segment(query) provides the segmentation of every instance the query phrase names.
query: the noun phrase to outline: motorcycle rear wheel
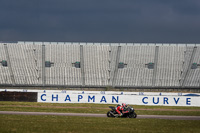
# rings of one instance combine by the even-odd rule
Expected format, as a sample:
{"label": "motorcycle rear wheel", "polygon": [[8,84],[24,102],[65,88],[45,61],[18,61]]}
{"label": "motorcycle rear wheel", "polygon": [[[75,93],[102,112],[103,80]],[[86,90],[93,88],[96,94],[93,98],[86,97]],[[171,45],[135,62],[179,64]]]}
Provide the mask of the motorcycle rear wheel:
{"label": "motorcycle rear wheel", "polygon": [[112,117],[112,113],[111,115],[110,111],[107,112],[107,117]]}

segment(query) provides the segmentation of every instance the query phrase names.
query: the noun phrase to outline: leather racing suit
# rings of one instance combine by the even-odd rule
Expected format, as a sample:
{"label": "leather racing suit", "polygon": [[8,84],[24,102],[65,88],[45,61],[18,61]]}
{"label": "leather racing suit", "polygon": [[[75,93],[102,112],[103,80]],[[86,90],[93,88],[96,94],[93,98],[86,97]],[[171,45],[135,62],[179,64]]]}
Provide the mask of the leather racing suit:
{"label": "leather racing suit", "polygon": [[128,112],[129,111],[124,111],[125,107],[122,105],[121,105],[117,107],[116,110],[120,117],[121,116],[123,115],[123,114]]}

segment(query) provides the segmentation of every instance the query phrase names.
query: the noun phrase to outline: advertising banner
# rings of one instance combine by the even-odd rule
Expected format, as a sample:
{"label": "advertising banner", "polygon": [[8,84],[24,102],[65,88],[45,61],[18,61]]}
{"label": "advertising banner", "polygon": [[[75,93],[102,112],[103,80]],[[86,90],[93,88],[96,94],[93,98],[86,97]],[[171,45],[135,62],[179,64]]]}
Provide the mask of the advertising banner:
{"label": "advertising banner", "polygon": [[118,104],[125,103],[135,105],[152,105],[171,106],[200,106],[200,96],[196,94],[194,95],[163,95],[160,93],[162,95],[147,95],[148,93],[142,95],[130,94],[115,94],[107,93],[109,94],[103,93],[96,94],[94,93],[88,94],[84,92],[82,94],[81,92],[77,93],[64,93],[42,92],[38,92],[38,102],[58,103],[90,103],[109,104]]}
{"label": "advertising banner", "polygon": [[0,89],[0,92],[37,92],[37,102],[56,103],[88,103],[109,104],[118,104],[125,103],[135,105],[153,105],[158,106],[156,105],[163,106],[199,106],[200,108],[200,93],[183,93],[153,92],[130,92],[110,91],[87,91],[73,90],[75,91],[69,90],[50,90],[23,89]]}

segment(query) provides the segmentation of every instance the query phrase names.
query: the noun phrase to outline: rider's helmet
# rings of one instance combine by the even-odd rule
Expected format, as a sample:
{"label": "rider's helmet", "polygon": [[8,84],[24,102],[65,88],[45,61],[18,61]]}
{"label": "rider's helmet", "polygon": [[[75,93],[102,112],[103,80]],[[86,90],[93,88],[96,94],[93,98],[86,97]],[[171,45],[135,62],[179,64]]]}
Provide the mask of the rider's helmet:
{"label": "rider's helmet", "polygon": [[126,103],[122,103],[123,108],[124,107],[127,107]]}

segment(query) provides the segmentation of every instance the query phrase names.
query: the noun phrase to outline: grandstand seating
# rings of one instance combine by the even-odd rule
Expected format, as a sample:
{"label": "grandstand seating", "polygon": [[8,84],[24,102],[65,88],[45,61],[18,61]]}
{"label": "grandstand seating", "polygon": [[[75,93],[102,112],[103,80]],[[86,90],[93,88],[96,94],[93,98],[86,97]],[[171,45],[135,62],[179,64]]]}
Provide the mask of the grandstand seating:
{"label": "grandstand seating", "polygon": [[22,44],[18,43],[20,44],[8,44],[7,46],[10,62],[11,67],[14,78],[14,84],[23,84],[32,85],[41,84],[41,63],[42,65],[41,58],[41,45],[36,45]]}
{"label": "grandstand seating", "polygon": [[108,68],[109,70],[109,46],[103,45],[85,45],[83,48],[84,65],[85,81],[85,85],[91,85],[104,86],[108,85],[109,73]]}
{"label": "grandstand seating", "polygon": [[60,43],[62,44],[52,43],[45,43],[45,61],[49,61],[53,63],[53,67],[46,68],[45,71],[45,76],[46,84],[49,85],[81,85],[81,70],[74,67],[72,67],[72,63],[77,62],[75,61],[80,61],[80,45],[72,44],[68,44]]}
{"label": "grandstand seating", "polygon": [[[12,84],[11,77],[11,75],[8,67],[3,67],[1,64],[0,66],[0,84]],[[7,60],[5,52],[4,45],[2,44],[0,44],[0,61],[5,60]]]}
{"label": "grandstand seating", "polygon": [[[200,88],[200,44],[153,44],[125,43],[81,43],[59,42],[19,42],[17,43],[0,43],[0,62],[5,61],[9,64],[6,66],[0,65],[0,85],[25,86],[58,86],[81,87],[104,87],[108,86],[119,87],[127,87],[166,88]],[[121,68],[117,68],[120,62],[124,66]],[[75,67],[75,63],[80,63],[80,67]],[[152,63],[153,69],[147,66]],[[49,62],[49,65],[45,67],[45,62]],[[197,65],[193,68],[191,65]]]}
{"label": "grandstand seating", "polygon": [[154,62],[155,46],[122,46],[121,51],[119,62],[123,62],[127,64],[127,67],[124,69],[119,69],[118,72],[115,86],[151,86],[152,84],[153,70],[151,69],[147,69],[145,66],[145,64],[152,62]]}
{"label": "grandstand seating", "polygon": [[179,82],[181,74],[183,62],[184,60],[184,46],[162,46],[160,47],[159,48],[158,60],[157,67],[156,84],[156,86],[179,86],[180,84]]}
{"label": "grandstand seating", "polygon": [[[185,86],[196,87],[194,86],[199,86],[200,89],[200,69],[189,69],[188,76],[186,78],[185,82]],[[192,64],[193,63],[198,63],[199,65],[200,61],[200,47],[197,47],[194,57]]]}

